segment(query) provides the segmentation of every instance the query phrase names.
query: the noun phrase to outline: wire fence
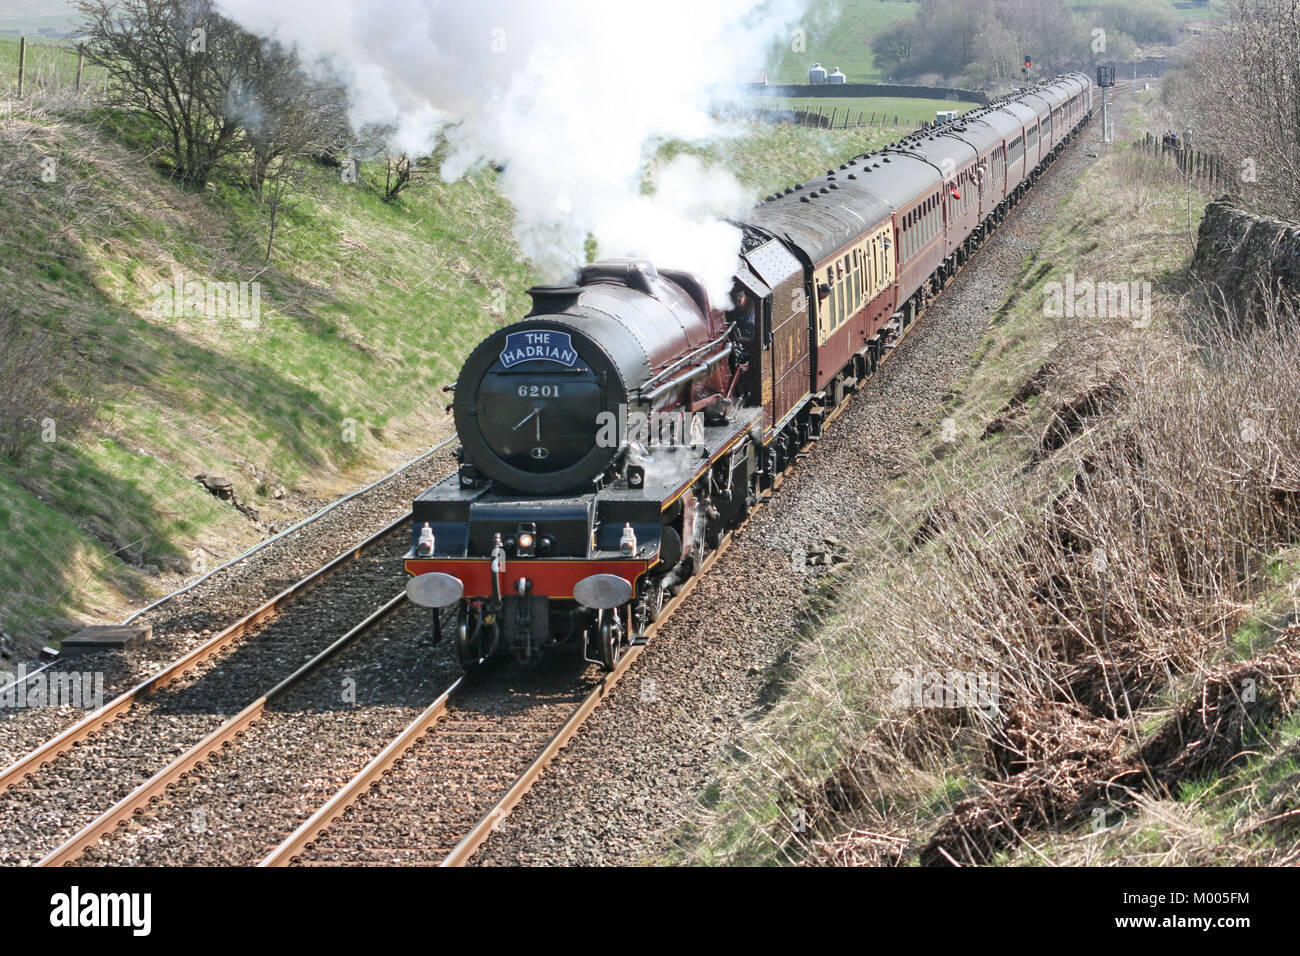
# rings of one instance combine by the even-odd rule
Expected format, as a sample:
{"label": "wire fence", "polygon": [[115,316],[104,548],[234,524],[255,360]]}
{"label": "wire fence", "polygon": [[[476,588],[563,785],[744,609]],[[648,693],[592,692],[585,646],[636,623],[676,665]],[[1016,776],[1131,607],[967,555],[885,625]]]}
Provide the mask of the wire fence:
{"label": "wire fence", "polygon": [[83,94],[103,85],[103,70],[87,60],[83,44],[42,42],[26,36],[0,35],[0,92],[18,98],[23,98],[39,93],[44,95]]}
{"label": "wire fence", "polygon": [[730,107],[718,113],[722,118],[829,129],[876,128],[903,128],[910,129],[918,125],[914,119],[879,111],[870,111],[839,106],[820,106],[815,109],[786,107],[774,104],[765,104],[756,108]]}
{"label": "wire fence", "polygon": [[1150,133],[1146,133],[1143,139],[1138,142],[1139,148],[1174,164],[1187,177],[1215,187],[1230,187],[1234,181],[1233,171],[1218,157],[1209,153],[1193,149],[1186,145],[1174,145],[1162,138],[1158,138]]}

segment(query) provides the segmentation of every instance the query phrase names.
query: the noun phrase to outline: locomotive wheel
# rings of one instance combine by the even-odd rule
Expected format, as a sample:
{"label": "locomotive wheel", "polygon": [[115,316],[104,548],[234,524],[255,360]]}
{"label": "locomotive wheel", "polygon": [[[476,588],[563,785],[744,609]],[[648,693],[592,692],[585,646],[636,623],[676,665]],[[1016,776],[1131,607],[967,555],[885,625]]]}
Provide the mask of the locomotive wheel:
{"label": "locomotive wheel", "polygon": [[657,621],[668,601],[667,589],[659,582],[653,582],[648,585],[643,605],[645,610],[644,619],[646,625],[652,624]]}
{"label": "locomotive wheel", "polygon": [[462,610],[460,614],[456,633],[457,637],[456,643],[459,662],[464,669],[468,670],[478,665],[480,657],[471,647],[470,631],[467,611]]}
{"label": "locomotive wheel", "polygon": [[472,623],[468,611],[462,611],[457,628],[457,649],[459,661],[464,669],[468,671],[476,668],[496,651],[499,637],[499,625],[495,620],[489,624],[484,621],[484,616],[481,611],[476,614]]}
{"label": "locomotive wheel", "polygon": [[599,628],[599,650],[603,669],[607,672],[613,672],[621,655],[621,643],[619,630],[614,623],[604,620],[603,612]]}

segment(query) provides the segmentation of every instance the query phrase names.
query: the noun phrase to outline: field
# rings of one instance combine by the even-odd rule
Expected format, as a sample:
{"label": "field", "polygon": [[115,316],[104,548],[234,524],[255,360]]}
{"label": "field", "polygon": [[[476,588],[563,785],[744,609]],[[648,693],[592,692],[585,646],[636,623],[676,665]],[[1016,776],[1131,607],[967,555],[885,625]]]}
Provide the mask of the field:
{"label": "field", "polygon": [[[806,49],[802,52],[792,51],[788,45],[773,55],[768,65],[769,83],[807,83],[807,72],[814,62],[820,62],[828,71],[838,68],[845,73],[849,82],[868,82],[886,79],[875,65],[870,43],[880,31],[917,15],[919,4],[908,0],[809,0],[807,12],[798,25],[806,33]],[[1226,7],[1224,0],[1212,0],[1209,8],[1174,9],[1182,21],[1209,19],[1222,14]],[[1070,6],[1093,6],[1095,0],[1070,0]]]}
{"label": "field", "polygon": [[31,34],[43,29],[61,32],[71,29],[77,18],[77,12],[74,3],[69,0],[6,0],[0,12],[0,31],[11,32],[16,31]]}
{"label": "field", "polygon": [[847,77],[849,82],[863,82],[883,79],[875,66],[870,44],[877,32],[895,23],[915,16],[919,5],[905,0],[809,0],[806,13],[798,25],[806,33],[805,50],[797,53],[787,46],[774,57],[769,65],[769,83],[807,83],[807,71],[814,62],[819,62],[830,71],[838,67]]}
{"label": "field", "polygon": [[[76,76],[77,53],[74,41],[43,37],[28,37],[26,53],[25,86],[26,91],[41,90],[50,94],[74,88]],[[0,34],[0,95],[11,94],[16,91],[17,71],[19,55],[19,39],[15,36]],[[83,67],[83,89],[89,89],[102,79],[103,71],[87,61]]]}

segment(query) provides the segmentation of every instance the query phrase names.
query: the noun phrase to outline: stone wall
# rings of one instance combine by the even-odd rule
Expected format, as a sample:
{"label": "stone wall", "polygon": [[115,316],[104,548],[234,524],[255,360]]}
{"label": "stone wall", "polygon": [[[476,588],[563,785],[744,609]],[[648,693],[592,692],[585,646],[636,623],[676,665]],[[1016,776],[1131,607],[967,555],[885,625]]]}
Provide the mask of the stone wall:
{"label": "stone wall", "polygon": [[1275,219],[1252,215],[1234,206],[1227,197],[1210,203],[1201,224],[1193,259],[1193,271],[1209,286],[1211,296],[1219,307],[1225,306],[1243,316],[1259,309],[1264,301],[1284,296],[1295,302],[1300,295],[1300,226]]}
{"label": "stone wall", "polygon": [[983,106],[990,100],[985,92],[950,88],[868,83],[846,83],[845,84],[785,85],[736,84],[735,90],[746,95],[790,97],[822,97],[830,99],[845,97],[890,97],[935,99],[975,103]]}

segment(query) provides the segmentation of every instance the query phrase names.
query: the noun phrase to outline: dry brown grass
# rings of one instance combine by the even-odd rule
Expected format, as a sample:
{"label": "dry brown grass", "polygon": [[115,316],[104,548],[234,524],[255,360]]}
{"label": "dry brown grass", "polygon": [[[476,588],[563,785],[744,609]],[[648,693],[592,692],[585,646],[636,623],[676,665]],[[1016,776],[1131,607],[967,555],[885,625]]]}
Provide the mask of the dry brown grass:
{"label": "dry brown grass", "polygon": [[[1113,813],[1143,791],[1160,798],[1176,791],[1178,783],[1228,769],[1247,746],[1293,710],[1300,655],[1290,646],[1244,663],[1216,666],[1254,597],[1265,589],[1269,556],[1300,533],[1300,323],[1274,312],[1268,322],[1244,332],[1203,331],[1201,349],[1156,336],[1088,362],[1089,335],[1070,339],[1050,361],[1053,396],[1038,467],[1060,477],[1060,491],[1039,505],[1025,497],[1034,480],[1021,474],[950,497],[943,529],[914,559],[900,563],[888,586],[860,596],[866,611],[851,626],[855,637],[870,646],[871,670],[845,676],[873,718],[853,756],[832,770],[820,800],[801,792],[802,813],[814,820],[853,818],[868,834],[863,847],[848,849],[842,839],[817,846],[824,860],[917,858],[924,863],[982,863],[1040,830],[1083,823],[1097,807]],[[895,800],[881,799],[907,763],[916,783],[943,773],[963,754],[981,773],[923,846],[901,854],[893,838],[909,830]],[[976,672],[995,675],[1000,693],[996,714],[969,707],[944,710],[882,707],[896,672],[917,667],[925,673]],[[1141,725],[1173,703],[1177,710],[1149,740]],[[1079,368],[1092,369],[1092,385],[1075,381]],[[1256,696],[1243,706],[1241,689],[1249,683]]]}

